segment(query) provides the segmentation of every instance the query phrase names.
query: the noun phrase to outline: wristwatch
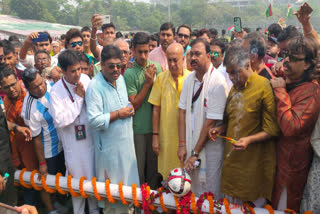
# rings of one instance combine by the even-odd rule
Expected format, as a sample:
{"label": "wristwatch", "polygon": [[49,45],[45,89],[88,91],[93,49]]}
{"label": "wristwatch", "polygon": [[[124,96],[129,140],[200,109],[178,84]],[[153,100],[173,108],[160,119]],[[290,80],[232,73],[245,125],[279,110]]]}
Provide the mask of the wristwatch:
{"label": "wristwatch", "polygon": [[191,156],[199,158],[197,157],[199,157],[199,153],[198,155],[193,149],[191,152]]}
{"label": "wristwatch", "polygon": [[12,129],[13,132],[16,132],[17,130],[17,126],[16,123]]}

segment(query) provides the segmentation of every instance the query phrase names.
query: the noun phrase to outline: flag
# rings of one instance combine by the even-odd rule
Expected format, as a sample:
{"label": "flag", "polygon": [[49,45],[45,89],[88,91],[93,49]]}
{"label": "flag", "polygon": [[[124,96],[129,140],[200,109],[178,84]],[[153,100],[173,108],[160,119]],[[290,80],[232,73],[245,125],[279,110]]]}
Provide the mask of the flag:
{"label": "flag", "polygon": [[234,26],[230,26],[228,29],[229,31],[233,31],[234,30]]}
{"label": "flag", "polygon": [[271,5],[270,3],[266,11],[266,17],[268,17],[272,16],[272,10]]}
{"label": "flag", "polygon": [[287,18],[288,19],[292,14],[292,9],[291,5],[288,5]]}

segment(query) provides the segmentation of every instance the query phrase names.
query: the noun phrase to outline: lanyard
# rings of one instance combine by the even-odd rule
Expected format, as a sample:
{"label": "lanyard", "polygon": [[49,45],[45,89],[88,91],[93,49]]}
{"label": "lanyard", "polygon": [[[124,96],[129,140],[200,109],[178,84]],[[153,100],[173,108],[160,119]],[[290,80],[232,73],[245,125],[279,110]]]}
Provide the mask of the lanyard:
{"label": "lanyard", "polygon": [[61,79],[64,87],[67,91],[68,93],[68,95],[71,101],[74,102],[74,99],[70,91],[65,82],[63,78]]}

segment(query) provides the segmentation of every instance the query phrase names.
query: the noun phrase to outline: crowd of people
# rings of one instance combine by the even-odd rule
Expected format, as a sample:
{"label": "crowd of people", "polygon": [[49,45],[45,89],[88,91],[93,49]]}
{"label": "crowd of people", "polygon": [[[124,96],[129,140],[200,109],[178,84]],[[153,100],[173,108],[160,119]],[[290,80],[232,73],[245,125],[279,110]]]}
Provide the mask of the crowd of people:
{"label": "crowd of people", "polygon": [[[303,34],[294,26],[283,27],[276,23],[270,25],[265,33],[244,29],[240,32],[232,32],[231,39],[223,29],[220,38],[216,29],[193,30],[185,23],[176,29],[172,23],[162,23],[158,34],[150,35],[144,32],[137,32],[130,38],[121,34],[112,23],[104,24],[102,17],[97,14],[93,15],[91,28],[85,26],[80,30],[72,28],[54,42],[48,32],[33,32],[22,42],[13,36],[0,41],[0,83],[1,89],[0,136],[0,201],[12,205],[17,205],[17,190],[13,185],[15,169],[38,170],[39,177],[60,173],[78,178],[83,176],[87,179],[95,178],[103,183],[108,178],[112,184],[122,182],[126,186],[148,184],[154,189],[167,179],[171,170],[178,167],[184,168],[192,179],[192,191],[197,197],[206,192],[212,192],[217,200],[224,198],[235,204],[249,203],[255,207],[264,207],[267,203],[277,210],[291,209],[299,213],[309,210],[320,214],[320,122],[319,51],[320,40],[310,21],[310,14],[301,8],[295,13],[302,26]],[[111,204],[105,200],[99,202],[94,198],[72,197],[73,212],[79,214],[85,213],[85,206],[90,214],[107,213],[128,213],[128,207],[119,202]],[[57,206],[59,196],[42,191],[23,188],[23,203],[35,206],[41,201],[49,214],[59,213]],[[46,40],[37,41],[43,33]],[[4,173],[9,173],[9,178],[5,182]],[[226,136],[234,140],[226,140],[220,136]]]}

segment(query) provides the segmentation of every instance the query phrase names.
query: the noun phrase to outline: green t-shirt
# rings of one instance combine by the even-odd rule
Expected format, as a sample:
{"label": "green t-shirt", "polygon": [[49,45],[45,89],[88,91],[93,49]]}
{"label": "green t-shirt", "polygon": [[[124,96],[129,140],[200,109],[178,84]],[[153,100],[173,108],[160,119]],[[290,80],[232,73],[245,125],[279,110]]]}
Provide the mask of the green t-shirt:
{"label": "green t-shirt", "polygon": [[[145,73],[146,67],[151,64],[155,64],[156,68],[156,74],[158,74],[163,71],[162,70],[161,66],[159,63],[148,60],[147,62],[147,66],[143,67],[139,66],[136,62],[134,62],[134,66],[132,68],[128,68],[124,74],[124,76],[126,83],[127,88],[128,96],[136,95],[141,91],[145,81]],[[139,109],[135,112],[135,114],[133,118],[133,126],[134,134],[144,134],[151,133],[152,131],[152,106],[148,101],[151,90],[151,87],[142,104]]]}

